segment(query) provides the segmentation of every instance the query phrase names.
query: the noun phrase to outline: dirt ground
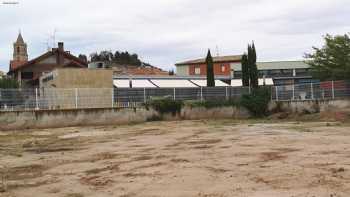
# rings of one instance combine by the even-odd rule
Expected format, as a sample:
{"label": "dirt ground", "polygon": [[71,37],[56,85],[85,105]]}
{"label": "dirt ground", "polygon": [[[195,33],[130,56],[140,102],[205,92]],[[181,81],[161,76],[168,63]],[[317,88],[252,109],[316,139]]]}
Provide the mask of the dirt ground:
{"label": "dirt ground", "polygon": [[279,123],[256,121],[239,122],[231,120],[204,121],[155,122],[125,126],[87,127],[4,132],[0,132],[0,197],[11,197],[116,197],[185,197],[189,196],[200,197],[285,197],[350,197],[350,126],[338,123],[314,122],[303,123],[299,122],[289,122]]}

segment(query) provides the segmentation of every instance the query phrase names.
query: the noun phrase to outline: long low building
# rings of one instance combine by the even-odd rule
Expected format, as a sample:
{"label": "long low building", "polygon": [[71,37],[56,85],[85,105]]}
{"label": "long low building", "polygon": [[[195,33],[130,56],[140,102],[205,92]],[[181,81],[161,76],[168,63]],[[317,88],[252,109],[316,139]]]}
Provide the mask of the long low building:
{"label": "long low building", "polygon": [[[259,78],[272,78],[275,85],[282,85],[304,83],[308,83],[313,81],[313,80],[309,71],[311,67],[303,61],[272,61],[270,62],[257,62],[257,66],[259,71]],[[220,75],[225,76],[231,79],[241,79],[242,77],[241,55],[233,55],[231,56],[219,56],[213,57],[214,67],[214,75]],[[176,66],[176,72],[177,76],[206,76],[206,69],[205,58],[200,59],[191,60],[175,64]]]}
{"label": "long low building", "polygon": [[[114,87],[119,88],[186,88],[207,87],[207,81],[205,77],[195,76],[184,77],[178,76],[114,76],[113,83]],[[234,79],[232,80],[224,76],[216,77],[215,84],[216,87],[238,87],[242,86],[242,79]],[[273,85],[273,81],[272,78],[268,78],[264,79],[259,79],[259,85]]]}

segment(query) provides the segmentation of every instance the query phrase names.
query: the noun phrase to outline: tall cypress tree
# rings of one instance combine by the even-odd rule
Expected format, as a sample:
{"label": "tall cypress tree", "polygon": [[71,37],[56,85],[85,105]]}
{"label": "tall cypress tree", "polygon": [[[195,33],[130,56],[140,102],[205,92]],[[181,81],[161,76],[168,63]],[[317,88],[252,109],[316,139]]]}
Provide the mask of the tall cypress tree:
{"label": "tall cypress tree", "polygon": [[250,73],[249,69],[249,65],[248,58],[247,54],[244,54],[242,57],[241,63],[242,67],[242,82],[243,86],[249,86]]}
{"label": "tall cypress tree", "polygon": [[256,65],[257,58],[255,46],[253,41],[253,43],[250,47],[250,45],[248,45],[248,58],[249,66],[250,80],[250,84],[252,88],[258,88],[259,85],[258,76],[259,78],[258,74],[257,63]]}
{"label": "tall cypress tree", "polygon": [[206,58],[207,72],[207,87],[215,87],[214,71],[213,64],[213,59],[211,55],[210,49],[209,48],[208,53]]}

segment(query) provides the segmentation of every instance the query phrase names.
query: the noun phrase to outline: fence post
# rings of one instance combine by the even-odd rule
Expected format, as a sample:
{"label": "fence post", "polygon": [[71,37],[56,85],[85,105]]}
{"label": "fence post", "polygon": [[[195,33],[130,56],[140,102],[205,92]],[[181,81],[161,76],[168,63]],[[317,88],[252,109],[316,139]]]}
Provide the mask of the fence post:
{"label": "fence post", "polygon": [[174,97],[173,95],[174,102],[176,99],[176,88],[174,88],[173,91]]}
{"label": "fence post", "polygon": [[274,86],[271,86],[271,91],[270,89],[271,93],[271,101],[273,101],[273,90]]}
{"label": "fence post", "polygon": [[278,91],[278,86],[275,86],[276,100],[277,102],[279,100]]}
{"label": "fence post", "polygon": [[144,88],[143,91],[144,103],[148,102],[147,101],[146,94],[146,88]]}
{"label": "fence post", "polygon": [[226,85],[225,90],[226,101],[227,100],[229,100],[228,93],[228,87]]}
{"label": "fence post", "polygon": [[39,110],[38,96],[38,88],[36,88],[35,91],[35,103],[36,101],[35,107],[36,105],[35,109],[38,110]]}
{"label": "fence post", "polygon": [[203,87],[201,85],[200,90],[201,101],[203,101]]}
{"label": "fence post", "polygon": [[79,89],[75,88],[75,107],[77,110],[78,106],[78,90]]}
{"label": "fence post", "polygon": [[333,101],[335,98],[335,94],[334,85],[334,81],[332,81],[332,97]]}
{"label": "fence post", "polygon": [[295,84],[293,84],[292,91],[292,100],[295,100]]}
{"label": "fence post", "polygon": [[114,108],[114,88],[111,89],[112,97],[112,108]]}
{"label": "fence post", "polygon": [[311,90],[311,99],[314,100],[314,92],[313,83],[311,83],[311,88],[310,86]]}

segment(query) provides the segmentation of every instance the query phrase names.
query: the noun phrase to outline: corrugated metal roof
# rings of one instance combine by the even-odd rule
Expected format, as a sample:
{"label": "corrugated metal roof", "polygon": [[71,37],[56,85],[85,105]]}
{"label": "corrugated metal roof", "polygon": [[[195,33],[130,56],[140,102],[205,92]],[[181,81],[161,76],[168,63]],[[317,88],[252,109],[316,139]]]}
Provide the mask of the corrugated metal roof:
{"label": "corrugated metal roof", "polygon": [[[258,70],[265,70],[284,69],[297,69],[302,68],[302,69],[311,67],[303,61],[277,61],[275,62],[257,62]],[[241,63],[232,63],[231,66],[231,68],[235,71],[241,71]]]}
{"label": "corrugated metal roof", "polygon": [[[213,57],[213,61],[214,63],[225,62],[232,62],[241,61],[241,59],[242,55],[233,55],[229,56],[215,56]],[[175,65],[180,65],[197,64],[201,64],[206,63],[206,58],[203,58],[199,59],[191,60],[187,61],[178,63]]]}
{"label": "corrugated metal roof", "polygon": [[129,84],[130,84],[129,80],[113,80],[113,85],[118,88],[129,88]]}
{"label": "corrugated metal roof", "polygon": [[[231,80],[231,86],[234,87],[239,87],[243,86],[242,81],[241,79],[234,79],[236,80]],[[273,79],[271,78],[266,78],[265,81],[265,85],[273,85],[274,83],[273,84]],[[259,79],[259,84],[260,86],[264,85],[264,79]]]}
{"label": "corrugated metal roof", "polygon": [[[201,87],[206,87],[207,85],[207,80],[191,80],[191,81]],[[215,86],[218,87],[224,87],[229,86],[229,85],[225,83],[220,80],[215,80]]]}
{"label": "corrugated metal roof", "polygon": [[[148,80],[131,80],[132,87],[135,88],[155,88],[157,87]],[[130,86],[130,80],[124,79],[119,79],[117,80],[113,80],[113,83],[115,87],[120,88],[129,88]]]}
{"label": "corrugated metal roof", "polygon": [[132,87],[137,88],[153,88],[157,87],[148,80],[132,80]]}
{"label": "corrugated metal roof", "polygon": [[171,80],[172,79],[166,80],[160,80],[162,79],[157,80],[153,79],[154,80],[151,80],[154,84],[161,88],[168,88],[185,87],[199,87],[197,86],[189,81],[189,80]]}

